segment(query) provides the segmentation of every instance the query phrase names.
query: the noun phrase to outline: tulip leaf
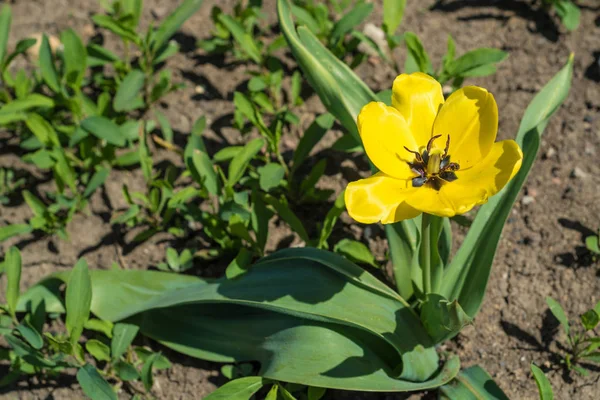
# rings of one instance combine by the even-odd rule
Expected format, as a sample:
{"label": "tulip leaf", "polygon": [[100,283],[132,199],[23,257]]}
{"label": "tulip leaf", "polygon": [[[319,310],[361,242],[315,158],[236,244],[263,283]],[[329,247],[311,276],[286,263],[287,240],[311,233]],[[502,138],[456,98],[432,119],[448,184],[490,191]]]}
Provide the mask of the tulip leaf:
{"label": "tulip leaf", "polygon": [[326,49],[310,30],[305,27],[299,27],[296,32],[293,20],[291,0],[277,0],[278,17],[282,32],[286,39],[295,58],[309,83],[317,93],[328,111],[338,119],[344,127],[354,138],[357,144],[361,143],[356,126],[356,118],[362,107],[370,101],[377,101],[377,97],[351,69]]}
{"label": "tulip leaf", "polygon": [[440,400],[462,400],[467,399],[490,400],[509,400],[505,394],[486,371],[480,367],[476,365],[460,372],[456,378],[449,383],[441,387],[439,397]]}
{"label": "tulip leaf", "polygon": [[535,160],[541,141],[541,136],[550,119],[566,98],[570,89],[573,67],[573,57],[571,56],[566,64],[542,89],[534,98],[525,111],[516,139],[523,152],[524,157],[519,171],[500,193],[490,199],[478,212],[460,248],[445,271],[440,293],[450,301],[458,300],[467,315],[474,317],[481,306],[492,266],[495,253],[504,224]]}
{"label": "tulip leaf", "polygon": [[[376,391],[411,391],[437,387],[448,382],[459,372],[458,357],[450,357],[440,369],[438,356],[418,318],[409,306],[396,293],[367,272],[339,255],[314,248],[296,248],[279,251],[257,262],[239,278],[210,280],[156,271],[116,270],[91,270],[94,298],[92,310],[99,318],[114,321],[126,319],[140,327],[140,332],[175,350],[191,356],[219,362],[239,362],[256,361],[262,366],[259,375],[265,378],[319,387]],[[67,272],[55,274],[53,279],[69,280]],[[326,342],[328,346],[314,346],[314,342]]]}
{"label": "tulip leaf", "polygon": [[421,309],[421,320],[425,328],[429,334],[436,343],[440,343],[449,338],[455,336],[465,326],[471,322],[471,318],[466,315],[457,301],[449,302],[444,297],[434,293],[429,293]]}

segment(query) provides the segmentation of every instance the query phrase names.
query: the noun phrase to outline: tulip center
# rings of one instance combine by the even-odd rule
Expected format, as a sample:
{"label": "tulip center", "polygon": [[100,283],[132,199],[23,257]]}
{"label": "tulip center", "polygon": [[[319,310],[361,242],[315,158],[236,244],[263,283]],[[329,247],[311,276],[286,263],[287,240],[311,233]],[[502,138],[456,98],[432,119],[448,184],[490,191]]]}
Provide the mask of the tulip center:
{"label": "tulip center", "polygon": [[433,142],[442,135],[436,135],[430,139],[425,149],[420,153],[404,147],[406,150],[415,155],[415,160],[408,163],[414,173],[418,175],[412,179],[412,183],[413,187],[419,187],[427,185],[436,190],[440,190],[443,184],[453,181],[457,179],[455,172],[460,169],[459,164],[450,162],[450,156],[448,152],[450,141],[450,136],[448,136],[444,150],[438,149],[432,149]]}

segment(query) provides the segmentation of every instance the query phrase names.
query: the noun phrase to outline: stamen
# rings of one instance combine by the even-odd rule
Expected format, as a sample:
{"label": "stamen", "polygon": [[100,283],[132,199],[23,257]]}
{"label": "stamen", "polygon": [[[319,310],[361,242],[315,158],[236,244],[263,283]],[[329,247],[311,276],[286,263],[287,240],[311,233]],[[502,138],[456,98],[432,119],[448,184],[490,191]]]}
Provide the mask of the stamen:
{"label": "stamen", "polygon": [[416,151],[411,150],[404,146],[404,149],[409,152],[415,155],[417,161],[421,162],[423,161],[420,154]]}
{"label": "stamen", "polygon": [[444,151],[443,155],[444,159],[447,155],[448,157],[448,153],[450,141],[450,135],[448,135]]}
{"label": "stamen", "polygon": [[437,138],[441,137],[441,135],[437,135],[432,137],[431,137],[429,141],[428,140],[427,148],[427,152],[430,153],[431,151],[431,147],[433,143]]}

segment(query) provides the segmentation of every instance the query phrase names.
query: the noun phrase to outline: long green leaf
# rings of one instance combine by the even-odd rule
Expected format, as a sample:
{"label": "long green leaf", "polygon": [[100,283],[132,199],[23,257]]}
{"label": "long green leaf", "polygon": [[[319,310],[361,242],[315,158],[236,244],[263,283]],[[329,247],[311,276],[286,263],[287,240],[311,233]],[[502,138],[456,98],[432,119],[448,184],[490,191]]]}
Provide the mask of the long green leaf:
{"label": "long green leaf", "polygon": [[80,88],[85,73],[87,56],[86,48],[78,35],[73,29],[69,28],[61,33],[61,41],[64,47],[63,58],[64,56],[64,75],[68,83],[77,90]]}
{"label": "long green leaf", "polygon": [[20,292],[20,284],[22,265],[21,254],[18,248],[13,246],[8,249],[4,262],[4,268],[7,276],[6,299],[9,311],[14,319]]}
{"label": "long green leaf", "polygon": [[534,98],[527,108],[521,122],[516,139],[524,154],[521,169],[509,184],[480,209],[462,245],[445,271],[440,293],[450,301],[457,300],[467,314],[472,317],[477,313],[482,303],[496,250],[504,224],[536,158],[543,132],[551,117],[566,98],[570,89],[573,66],[573,57],[571,56],[566,64]]}
{"label": "long green leaf", "polygon": [[356,126],[356,118],[364,105],[371,101],[378,101],[377,97],[351,69],[328,51],[307,27],[299,27],[296,33],[292,16],[291,2],[287,0],[277,0],[278,17],[282,32],[286,39],[295,58],[309,83],[317,93],[328,111],[336,117],[353,136],[357,143],[361,143]]}
{"label": "long green leaf", "polygon": [[203,0],[185,0],[178,8],[163,21],[156,31],[154,36],[154,40],[152,44],[153,49],[156,51],[168,41],[172,37],[185,21],[189,18],[199,9],[202,4]]}
{"label": "long green leaf", "polygon": [[89,317],[92,297],[92,289],[90,276],[87,264],[84,259],[80,259],[75,266],[70,274],[66,290],[66,326],[70,336],[71,343],[75,344],[78,340]]}
{"label": "long green leaf", "polygon": [[0,242],[1,242],[15,236],[32,232],[32,227],[28,224],[14,224],[0,227]]}
{"label": "long green leaf", "polygon": [[231,186],[235,185],[242,177],[251,160],[255,157],[264,145],[265,141],[261,138],[256,138],[245,145],[243,149],[233,158],[229,166],[228,173],[228,184]]}
{"label": "long green leaf", "polygon": [[3,64],[4,58],[7,52],[7,47],[11,24],[12,17],[11,8],[8,4],[5,4],[0,12],[0,67]]}
{"label": "long green leaf", "polygon": [[508,398],[493,380],[487,372],[478,366],[474,366],[461,371],[453,381],[445,385],[440,388],[440,400],[463,400],[467,399],[488,400],[508,400]]}
{"label": "long green leaf", "polygon": [[341,39],[355,27],[363,22],[371,13],[373,9],[373,3],[364,3],[360,2],[339,20],[333,27],[330,36],[331,43],[337,43]]}
{"label": "long green leaf", "polygon": [[233,18],[225,13],[221,13],[218,17],[219,22],[223,24],[231,33],[233,37],[242,49],[252,60],[258,64],[262,64],[262,55],[253,37],[245,31],[243,26]]}
{"label": "long green leaf", "polygon": [[549,380],[541,369],[532,363],[531,366],[531,371],[533,375],[537,385],[539,393],[539,400],[553,400],[554,398],[553,390]]}
{"label": "long green leaf", "polygon": [[233,380],[227,383],[212,393],[207,396],[204,400],[249,400],[256,392],[262,388],[265,383],[264,378],[256,376],[246,377]]}
{"label": "long green leaf", "polygon": [[51,48],[49,44],[46,34],[42,35],[41,43],[39,51],[39,61],[41,73],[43,79],[50,89],[56,93],[59,93],[61,91],[59,77],[55,67]]}
{"label": "long green leaf", "polygon": [[50,108],[54,107],[54,103],[53,99],[43,95],[37,93],[33,93],[21,99],[16,99],[3,106],[0,110],[0,114],[6,114],[27,111],[34,108]]}

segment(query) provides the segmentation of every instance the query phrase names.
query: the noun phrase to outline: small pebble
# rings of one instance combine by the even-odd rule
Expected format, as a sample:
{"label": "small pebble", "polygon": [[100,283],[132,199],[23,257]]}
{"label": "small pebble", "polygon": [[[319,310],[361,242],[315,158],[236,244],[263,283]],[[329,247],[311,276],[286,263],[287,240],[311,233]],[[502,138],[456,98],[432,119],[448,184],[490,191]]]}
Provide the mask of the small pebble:
{"label": "small pebble", "polygon": [[196,94],[204,94],[205,92],[205,88],[203,87],[204,86],[199,85],[195,86],[195,90],[194,88]]}
{"label": "small pebble", "polygon": [[585,154],[590,155],[595,155],[596,153],[594,146],[593,146],[589,143],[586,142],[585,145]]}
{"label": "small pebble", "polygon": [[535,200],[534,197],[530,195],[527,195],[522,198],[521,202],[523,205],[527,205],[531,204],[536,201]]}
{"label": "small pebble", "polygon": [[578,167],[576,167],[571,171],[570,176],[571,178],[575,178],[579,179],[584,178],[587,176],[587,173],[586,173]]}
{"label": "small pebble", "polygon": [[556,151],[553,147],[550,147],[546,152],[544,156],[547,159],[551,158],[556,155],[557,152]]}

